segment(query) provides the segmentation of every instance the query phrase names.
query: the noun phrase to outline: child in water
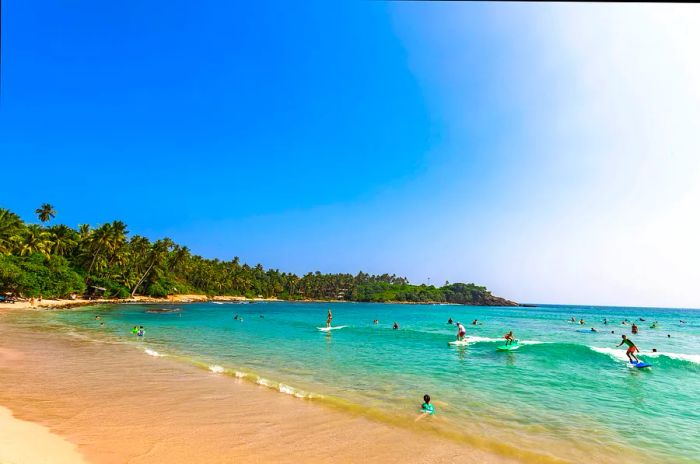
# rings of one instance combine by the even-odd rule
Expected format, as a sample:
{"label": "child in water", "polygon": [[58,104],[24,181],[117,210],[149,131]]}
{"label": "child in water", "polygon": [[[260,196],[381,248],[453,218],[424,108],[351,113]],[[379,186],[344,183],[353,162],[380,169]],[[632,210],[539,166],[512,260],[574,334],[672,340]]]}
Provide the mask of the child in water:
{"label": "child in water", "polygon": [[145,330],[143,326],[140,326],[138,332],[137,331],[137,336],[142,337],[145,335]]}
{"label": "child in water", "polygon": [[137,335],[139,331],[138,327],[136,326],[135,325],[131,331],[132,335]]}
{"label": "child in water", "polygon": [[426,393],[423,398],[424,402],[421,406],[420,415],[416,418],[416,422],[417,421],[425,417],[430,415],[434,415],[435,411],[434,406],[431,402],[431,397]]}

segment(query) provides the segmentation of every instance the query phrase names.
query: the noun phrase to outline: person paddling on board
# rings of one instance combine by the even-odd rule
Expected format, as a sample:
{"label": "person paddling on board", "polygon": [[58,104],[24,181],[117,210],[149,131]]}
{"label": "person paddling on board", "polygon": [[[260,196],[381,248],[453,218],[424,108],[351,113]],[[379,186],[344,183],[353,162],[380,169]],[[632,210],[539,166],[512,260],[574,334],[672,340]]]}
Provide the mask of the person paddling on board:
{"label": "person paddling on board", "polygon": [[456,323],[458,330],[457,340],[459,341],[463,340],[463,339],[466,334],[466,330],[463,325],[459,322]]}
{"label": "person paddling on board", "polygon": [[506,341],[506,346],[513,344],[515,340],[513,334],[512,330],[505,334],[504,337]]}
{"label": "person paddling on board", "polygon": [[[624,344],[628,346],[626,354],[631,363],[638,363],[640,362],[634,353],[639,351],[635,344],[628,338],[627,338],[625,334],[621,335],[622,341],[616,346],[619,347]],[[633,360],[634,357],[634,362]]]}
{"label": "person paddling on board", "polygon": [[326,327],[330,328],[331,327],[332,319],[333,318],[331,309],[329,307],[328,311],[326,325]]}

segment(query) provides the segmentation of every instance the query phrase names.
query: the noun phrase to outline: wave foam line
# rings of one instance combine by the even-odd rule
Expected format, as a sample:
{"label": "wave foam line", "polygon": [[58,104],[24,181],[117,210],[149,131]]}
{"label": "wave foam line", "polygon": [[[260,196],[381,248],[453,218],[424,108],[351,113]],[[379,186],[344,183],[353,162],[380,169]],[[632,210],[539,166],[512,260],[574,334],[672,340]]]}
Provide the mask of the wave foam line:
{"label": "wave foam line", "polygon": [[156,357],[161,357],[165,356],[165,355],[158,352],[149,348],[144,349],[144,351],[147,355],[148,355]]}
{"label": "wave foam line", "polygon": [[607,355],[617,360],[621,360],[627,362],[628,360],[624,350],[612,348],[603,347],[587,346],[592,350],[599,353]]}
{"label": "wave foam line", "polygon": [[223,367],[219,365],[210,365],[209,368],[210,371],[214,373],[222,373],[225,371],[224,367]]}

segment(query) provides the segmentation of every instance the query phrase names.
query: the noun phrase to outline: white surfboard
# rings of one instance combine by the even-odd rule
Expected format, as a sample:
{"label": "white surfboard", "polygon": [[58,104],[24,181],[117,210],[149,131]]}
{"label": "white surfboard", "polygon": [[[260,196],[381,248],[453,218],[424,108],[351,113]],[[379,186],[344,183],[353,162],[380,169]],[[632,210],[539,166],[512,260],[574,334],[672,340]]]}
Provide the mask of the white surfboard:
{"label": "white surfboard", "polygon": [[342,326],[321,327],[317,327],[317,328],[319,331],[328,332],[334,330],[341,329],[347,327],[346,325],[342,325]]}
{"label": "white surfboard", "polygon": [[458,346],[465,346],[470,344],[470,341],[466,339],[462,339],[464,340],[455,340],[448,342],[449,345]]}

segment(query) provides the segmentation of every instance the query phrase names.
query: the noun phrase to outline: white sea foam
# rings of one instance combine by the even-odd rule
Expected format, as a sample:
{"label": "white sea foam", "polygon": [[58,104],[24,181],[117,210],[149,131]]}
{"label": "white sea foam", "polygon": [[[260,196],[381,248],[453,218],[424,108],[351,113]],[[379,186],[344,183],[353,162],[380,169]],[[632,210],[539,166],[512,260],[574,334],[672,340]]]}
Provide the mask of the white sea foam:
{"label": "white sea foam", "polygon": [[158,357],[163,357],[164,355],[156,351],[149,348],[147,348],[143,351],[147,354],[151,356]]}
{"label": "white sea foam", "polygon": [[274,388],[275,387],[274,383],[266,379],[262,378],[257,378],[259,379],[255,382],[258,384],[261,385],[268,387]]}
{"label": "white sea foam", "polygon": [[210,371],[214,373],[222,373],[224,372],[224,368],[222,366],[218,365],[210,365],[209,368]]}
{"label": "white sea foam", "polygon": [[493,338],[477,336],[466,336],[464,340],[468,342],[468,343],[489,342],[497,342],[503,340],[500,338]]}
{"label": "white sea foam", "polygon": [[628,361],[627,357],[624,350],[606,347],[601,347],[589,346],[590,349],[596,352],[607,355],[615,359],[624,361]]}
{"label": "white sea foam", "polygon": [[524,341],[519,341],[519,344],[524,345],[534,345],[545,344],[554,343],[552,342],[541,341],[535,340],[522,340]]}
{"label": "white sea foam", "polygon": [[238,371],[235,371],[234,374],[236,378],[242,378],[246,377],[246,373]]}

